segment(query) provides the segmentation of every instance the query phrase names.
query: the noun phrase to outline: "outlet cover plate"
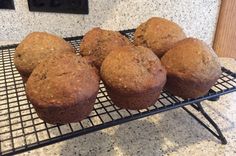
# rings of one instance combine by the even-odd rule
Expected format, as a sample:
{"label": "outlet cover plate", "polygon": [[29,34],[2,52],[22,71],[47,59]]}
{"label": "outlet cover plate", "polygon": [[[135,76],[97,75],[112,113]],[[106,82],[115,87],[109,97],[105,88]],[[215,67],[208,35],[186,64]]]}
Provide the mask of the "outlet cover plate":
{"label": "outlet cover plate", "polygon": [[30,11],[39,12],[46,12],[63,13],[82,14],[87,14],[89,13],[88,0],[28,0],[29,9]]}
{"label": "outlet cover plate", "polygon": [[0,0],[0,9],[13,9],[14,10],[15,9],[14,2],[13,0]]}

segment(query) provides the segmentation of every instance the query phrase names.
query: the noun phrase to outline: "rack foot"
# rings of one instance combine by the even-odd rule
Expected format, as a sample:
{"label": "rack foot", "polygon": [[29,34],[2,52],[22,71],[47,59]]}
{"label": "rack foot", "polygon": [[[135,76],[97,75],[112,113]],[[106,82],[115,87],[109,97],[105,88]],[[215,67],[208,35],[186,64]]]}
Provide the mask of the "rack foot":
{"label": "rack foot", "polygon": [[217,138],[220,140],[223,145],[227,144],[227,141],[219,127],[214,121],[205,111],[200,103],[194,103],[196,104],[192,104],[193,108],[194,108],[201,113],[214,128],[217,131],[215,132],[210,128],[202,121],[197,117],[189,110],[185,107],[182,107],[186,112],[196,120],[205,128],[210,132]]}
{"label": "rack foot", "polygon": [[[220,98],[220,96],[215,96],[217,97],[213,97],[209,99],[207,100],[209,101],[218,101]],[[214,90],[210,89],[209,92],[210,93],[215,94],[216,92]]]}
{"label": "rack foot", "polygon": [[208,99],[208,101],[218,101],[220,98],[220,96],[219,96],[212,98]]}

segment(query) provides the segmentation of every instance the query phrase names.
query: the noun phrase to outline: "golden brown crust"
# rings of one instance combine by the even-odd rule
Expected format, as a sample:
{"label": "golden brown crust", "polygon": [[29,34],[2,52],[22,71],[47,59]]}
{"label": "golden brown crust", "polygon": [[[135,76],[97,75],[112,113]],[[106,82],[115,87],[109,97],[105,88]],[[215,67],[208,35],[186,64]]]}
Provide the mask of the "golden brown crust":
{"label": "golden brown crust", "polygon": [[129,109],[139,109],[147,107],[154,104],[159,95],[161,90],[165,83],[166,79],[166,72],[157,56],[149,49],[144,47],[138,46],[139,47],[131,46],[126,46],[117,48],[110,53],[103,62],[100,73],[108,91],[109,95],[115,104],[121,107]]}
{"label": "golden brown crust", "polygon": [[113,102],[114,102],[114,104],[121,108],[129,109],[134,110],[144,109],[150,106],[155,104],[159,97],[162,89],[165,83],[163,81],[163,84],[154,88],[150,88],[150,89],[143,92],[141,92],[134,94],[127,94],[118,92],[113,88],[112,88],[105,84],[108,94]]}
{"label": "golden brown crust", "polygon": [[68,43],[63,39],[55,35],[50,34],[45,32],[33,32],[26,36],[26,38],[17,46],[16,51],[14,55],[14,63],[17,69],[21,74],[25,76],[25,77],[30,75],[34,68],[42,61],[46,58],[47,58],[51,55],[62,52],[75,52],[74,48]]}
{"label": "golden brown crust", "polygon": [[[63,53],[59,54],[56,54],[45,60],[38,65],[34,70],[28,80],[26,86],[26,90],[27,96],[31,102],[38,112],[39,116],[43,116],[43,119],[51,123],[59,123],[72,122],[76,121],[81,120],[80,116],[84,117],[89,114],[85,112],[93,111],[92,110],[99,87],[99,78],[95,69],[91,66],[89,64],[86,59],[79,57],[72,53]],[[47,111],[47,108],[51,110],[51,112],[55,117],[52,119]],[[73,109],[77,114],[70,118],[70,117],[73,112],[68,111]],[[57,117],[59,109],[62,113],[63,117]],[[55,119],[55,121],[52,120]]]}
{"label": "golden brown crust", "polygon": [[147,47],[151,49],[158,57],[162,57],[166,51],[170,49],[177,42],[185,38],[186,38],[186,36],[181,27],[175,23],[165,19],[157,17],[154,17],[143,23],[136,29],[135,34],[134,41],[135,45],[139,45]]}
{"label": "golden brown crust", "polygon": [[98,28],[93,28],[93,29],[86,33],[81,43],[80,47],[80,51],[82,56],[92,56],[94,59],[94,63],[99,69],[101,65],[106,56],[115,48],[120,46],[131,45],[131,44],[127,38],[119,33],[119,32],[107,30],[105,30]]}
{"label": "golden brown crust", "polygon": [[212,48],[208,47],[205,43],[197,39],[191,38],[187,38],[179,42],[162,57],[161,62],[165,67],[167,71],[167,82],[166,86],[167,90],[176,95],[185,98],[195,98],[206,94],[208,91],[214,84],[221,74],[221,67],[218,59],[215,53]]}

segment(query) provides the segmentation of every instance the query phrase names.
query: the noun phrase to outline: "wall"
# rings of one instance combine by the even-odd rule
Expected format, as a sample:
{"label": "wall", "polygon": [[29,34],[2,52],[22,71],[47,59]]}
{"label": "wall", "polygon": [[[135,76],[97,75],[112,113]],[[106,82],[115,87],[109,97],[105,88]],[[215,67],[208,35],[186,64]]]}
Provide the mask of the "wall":
{"label": "wall", "polygon": [[134,0],[89,0],[89,5],[90,11],[89,15],[66,14],[50,13],[29,12],[28,7],[27,0],[15,0],[15,6],[16,10],[11,11],[7,10],[0,10],[0,41],[9,40],[19,41],[30,32],[35,31],[46,31],[60,35],[64,37],[69,36],[74,36],[83,34],[93,27],[100,27],[115,30],[119,30],[138,27],[137,26],[142,22],[153,16],[160,16],[174,21],[180,24],[188,35],[200,38],[207,42],[208,44],[212,44],[220,5],[220,0],[196,0],[192,1],[188,0]]}

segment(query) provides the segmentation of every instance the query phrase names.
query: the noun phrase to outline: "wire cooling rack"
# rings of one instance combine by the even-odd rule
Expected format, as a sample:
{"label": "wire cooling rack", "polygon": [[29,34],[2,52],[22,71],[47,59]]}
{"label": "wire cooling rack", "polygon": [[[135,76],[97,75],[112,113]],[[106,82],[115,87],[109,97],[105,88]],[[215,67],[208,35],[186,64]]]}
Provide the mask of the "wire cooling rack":
{"label": "wire cooling rack", "polygon": [[[4,46],[0,48],[0,155],[11,155],[37,148],[75,137],[99,130],[126,122],[173,109],[181,107],[225,94],[236,90],[236,74],[222,67],[223,72],[220,78],[207,95],[196,99],[189,99],[185,100],[174,96],[165,91],[162,91],[161,95],[154,106],[152,106],[146,109],[135,111],[123,109],[114,106],[107,94],[106,90],[102,82],[101,82],[94,109],[89,117],[80,122],[63,125],[54,125],[46,123],[39,118],[30,102],[26,99],[25,87],[21,78],[13,63],[13,53],[14,55],[16,45],[12,45],[8,46]],[[72,44],[79,54],[79,47],[82,37],[72,37],[65,39]],[[120,32],[132,41],[133,35],[133,30],[129,30]]]}

